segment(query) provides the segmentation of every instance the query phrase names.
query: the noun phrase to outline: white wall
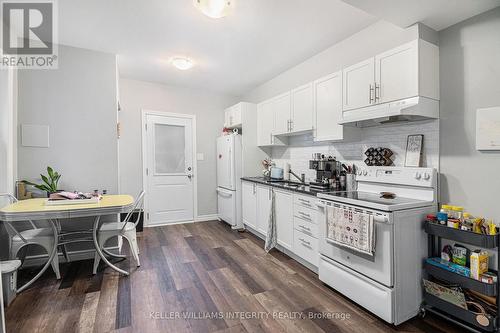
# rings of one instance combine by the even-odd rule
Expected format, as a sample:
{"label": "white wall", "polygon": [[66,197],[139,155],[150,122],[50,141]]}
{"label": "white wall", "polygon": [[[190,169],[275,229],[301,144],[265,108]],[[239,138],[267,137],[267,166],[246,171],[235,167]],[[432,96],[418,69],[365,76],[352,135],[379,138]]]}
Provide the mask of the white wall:
{"label": "white wall", "polygon": [[[243,99],[249,101],[257,103],[296,87],[321,77],[340,70],[345,67],[420,37],[434,43],[438,40],[436,32],[423,25],[415,25],[407,29],[403,29],[384,21],[379,21],[279,75],[257,87],[244,95]],[[408,134],[424,134],[424,166],[439,168],[439,121],[427,121],[408,124],[383,126],[362,129],[361,140],[354,142],[349,142],[314,144],[311,137],[301,136],[291,138],[287,147],[273,148],[270,156],[278,163],[289,162],[296,171],[306,173],[309,178],[314,177],[314,173],[308,169],[308,162],[313,152],[321,152],[325,154],[335,156],[341,160],[364,160],[364,150],[372,146],[382,146],[392,149],[395,153],[395,165],[403,165],[406,146],[406,139]]]}
{"label": "white wall", "polygon": [[67,190],[91,191],[95,189],[106,189],[111,193],[116,193],[118,189],[118,163],[116,137],[116,56],[111,54],[64,46],[59,46],[59,68],[55,70],[19,70],[18,85],[19,90],[18,125],[25,124],[50,125],[50,148],[24,147],[18,144],[18,166],[20,179],[34,179],[39,181],[39,173],[46,173],[45,169],[49,165],[62,174],[60,188]]}
{"label": "white wall", "polygon": [[[16,99],[17,71],[4,69],[0,71],[0,193],[9,193],[14,194],[15,164],[15,145],[17,123],[16,122]],[[1,197],[0,199],[0,207],[3,203]]]}
{"label": "white wall", "polygon": [[455,25],[440,32],[441,122],[440,134],[441,138],[441,201],[463,206],[473,214],[493,218],[498,225],[500,221],[499,191],[500,187],[500,152],[480,152],[475,150],[475,113],[477,108],[500,106],[500,7]]}
{"label": "white wall", "polygon": [[384,21],[379,21],[323,51],[303,62],[293,67],[274,78],[260,85],[243,96],[243,100],[251,102],[257,103],[291,89],[326,75],[337,71],[347,66],[366,59],[384,51],[420,37],[417,25],[411,27],[407,29],[403,29]]}
{"label": "white wall", "polygon": [[210,93],[204,90],[197,90],[127,79],[120,79],[120,101],[121,109],[119,116],[121,127],[121,136],[119,144],[120,175],[120,189],[122,193],[133,194],[139,193],[142,187],[141,118],[141,109],[190,114],[196,115],[197,125],[197,151],[204,154],[204,161],[197,161],[198,183],[198,215],[216,214],[217,210],[216,181],[216,138],[220,135],[224,121],[224,115],[223,110],[227,107],[238,102],[238,97]]}

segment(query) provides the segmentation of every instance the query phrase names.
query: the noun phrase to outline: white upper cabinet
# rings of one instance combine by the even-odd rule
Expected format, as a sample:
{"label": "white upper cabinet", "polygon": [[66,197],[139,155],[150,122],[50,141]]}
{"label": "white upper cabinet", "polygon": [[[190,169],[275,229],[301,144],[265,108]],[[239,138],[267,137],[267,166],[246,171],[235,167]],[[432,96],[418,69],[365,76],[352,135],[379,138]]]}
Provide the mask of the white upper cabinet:
{"label": "white upper cabinet", "polygon": [[313,86],[312,82],[302,86],[294,89],[291,92],[291,114],[289,126],[289,132],[298,132],[305,131],[313,129]]}
{"label": "white upper cabinet", "polygon": [[343,86],[344,90],[343,107],[344,110],[356,109],[371,105],[373,103],[375,94],[375,61],[373,57],[364,61],[346,68],[343,71]]}
{"label": "white upper cabinet", "polygon": [[423,40],[418,39],[385,52],[357,64],[348,67],[343,70],[343,111],[361,108],[368,106],[395,101],[418,96],[439,100],[439,47]]}
{"label": "white upper cabinet", "polygon": [[290,99],[291,95],[289,91],[276,97],[272,99],[269,103],[274,113],[274,127],[273,134],[277,135],[284,134],[289,132],[289,125],[291,110],[291,101]]}
{"label": "white upper cabinet", "polygon": [[383,53],[375,57],[375,103],[385,103],[418,95],[418,41],[414,41]]}
{"label": "white upper cabinet", "polygon": [[278,244],[292,251],[293,243],[293,201],[292,192],[278,190],[274,190],[275,194],[275,210],[276,216],[277,240]]}
{"label": "white upper cabinet", "polygon": [[238,128],[242,127],[242,118],[243,108],[245,107],[245,103],[241,102],[225,110],[225,121],[224,126],[227,128]]}
{"label": "white upper cabinet", "polygon": [[343,140],[348,137],[352,139],[359,136],[359,129],[353,128],[345,128],[337,123],[342,119],[342,72],[340,71],[314,81],[313,85],[314,107],[313,112],[315,116],[315,120],[314,141],[338,141]]}
{"label": "white upper cabinet", "polygon": [[272,144],[272,133],[274,125],[274,115],[272,111],[269,107],[267,102],[264,102],[257,105],[257,142],[259,146],[268,146]]}

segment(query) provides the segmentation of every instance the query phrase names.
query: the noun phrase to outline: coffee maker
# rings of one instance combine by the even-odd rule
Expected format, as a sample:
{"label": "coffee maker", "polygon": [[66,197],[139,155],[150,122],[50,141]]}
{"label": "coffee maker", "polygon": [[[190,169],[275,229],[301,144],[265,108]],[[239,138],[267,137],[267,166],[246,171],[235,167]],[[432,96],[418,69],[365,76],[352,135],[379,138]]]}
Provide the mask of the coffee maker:
{"label": "coffee maker", "polygon": [[310,182],[310,188],[319,191],[329,191],[332,186],[338,177],[341,169],[341,163],[331,156],[327,157],[319,153],[313,154],[313,159],[309,161],[309,168],[316,171],[316,178],[314,182]]}

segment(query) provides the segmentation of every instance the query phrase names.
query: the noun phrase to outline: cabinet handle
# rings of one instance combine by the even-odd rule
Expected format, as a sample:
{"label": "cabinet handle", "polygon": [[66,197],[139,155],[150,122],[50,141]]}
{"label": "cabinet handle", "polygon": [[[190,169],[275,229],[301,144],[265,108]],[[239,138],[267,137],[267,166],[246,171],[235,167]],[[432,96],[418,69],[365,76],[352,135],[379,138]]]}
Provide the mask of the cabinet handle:
{"label": "cabinet handle", "polygon": [[301,211],[299,211],[299,214],[306,217],[310,219],[311,218],[310,214],[307,214]]}
{"label": "cabinet handle", "polygon": [[373,94],[374,92],[374,88],[370,83],[369,88],[369,105],[370,103],[371,105],[374,100]]}
{"label": "cabinet handle", "polygon": [[310,232],[312,230],[308,227],[306,227],[302,225],[299,225],[300,227]]}
{"label": "cabinet handle", "polygon": [[303,198],[298,198],[299,201],[307,205],[307,206],[311,206],[311,204],[309,200],[301,199]]}
{"label": "cabinet handle", "polygon": [[293,131],[293,120],[290,120],[290,131]]}
{"label": "cabinet handle", "polygon": [[310,242],[305,240],[306,239],[300,238],[298,239],[305,244],[309,245],[309,247],[311,243]]}
{"label": "cabinet handle", "polygon": [[381,88],[380,84],[375,83],[375,103],[380,100],[380,93],[381,89],[379,88]]}
{"label": "cabinet handle", "polygon": [[256,192],[256,185],[254,182],[253,187],[253,193],[255,196]]}

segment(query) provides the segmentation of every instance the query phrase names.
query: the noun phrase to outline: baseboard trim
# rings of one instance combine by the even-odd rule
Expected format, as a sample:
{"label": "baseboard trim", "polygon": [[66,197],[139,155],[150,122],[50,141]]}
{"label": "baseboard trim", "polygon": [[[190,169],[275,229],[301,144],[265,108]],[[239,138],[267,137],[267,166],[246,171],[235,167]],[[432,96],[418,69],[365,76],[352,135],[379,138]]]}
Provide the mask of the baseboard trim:
{"label": "baseboard trim", "polygon": [[218,219],[218,214],[208,214],[206,215],[199,215],[199,216],[195,218],[195,222],[200,222],[213,221]]}
{"label": "baseboard trim", "polygon": [[[70,262],[76,261],[85,260],[94,258],[95,249],[85,249],[87,250],[68,251],[68,255],[72,261]],[[41,254],[39,255],[27,256],[23,264],[23,267],[31,267],[43,265],[45,264],[49,256],[48,254]],[[65,263],[66,260],[62,253],[58,253],[59,259],[59,263]],[[104,248],[109,251],[115,250],[119,250],[119,246],[113,246]]]}
{"label": "baseboard trim", "polygon": [[174,225],[185,224],[202,222],[213,221],[218,219],[218,215],[216,214],[209,214],[207,215],[201,215],[197,217],[193,220],[182,221],[174,222],[159,223],[150,225],[144,225],[145,228],[159,227],[164,226]]}

